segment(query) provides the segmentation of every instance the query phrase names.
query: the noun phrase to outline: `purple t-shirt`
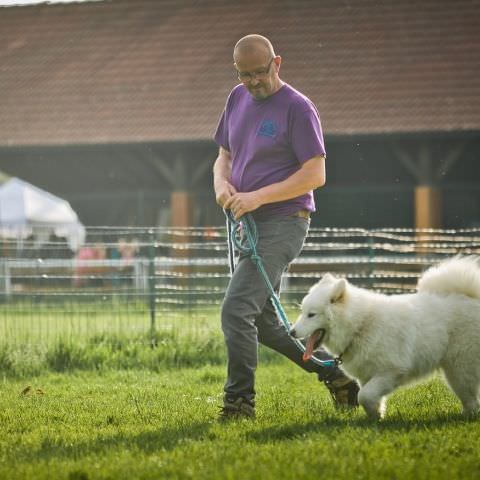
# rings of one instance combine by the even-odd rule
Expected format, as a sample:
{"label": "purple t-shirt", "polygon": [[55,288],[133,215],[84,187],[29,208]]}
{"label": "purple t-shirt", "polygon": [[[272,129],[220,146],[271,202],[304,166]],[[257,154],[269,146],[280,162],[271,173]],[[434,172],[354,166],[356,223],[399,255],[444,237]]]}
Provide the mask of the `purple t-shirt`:
{"label": "purple t-shirt", "polygon": [[[231,182],[238,192],[248,192],[284,180],[299,170],[306,161],[318,155],[325,155],[323,136],[318,112],[314,104],[305,96],[286,83],[276,92],[265,100],[256,100],[243,85],[236,86],[229,95],[214,137],[216,143],[230,152],[232,159],[232,169]],[[290,215],[301,209],[315,211],[313,191],[290,200],[262,205],[255,213],[258,217],[265,214]]]}

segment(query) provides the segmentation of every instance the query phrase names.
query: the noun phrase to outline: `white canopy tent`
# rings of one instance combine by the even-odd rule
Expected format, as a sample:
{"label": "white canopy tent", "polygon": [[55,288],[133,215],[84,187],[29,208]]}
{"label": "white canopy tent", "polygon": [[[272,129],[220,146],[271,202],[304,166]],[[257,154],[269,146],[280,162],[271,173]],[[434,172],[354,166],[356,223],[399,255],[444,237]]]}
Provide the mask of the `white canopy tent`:
{"label": "white canopy tent", "polygon": [[13,177],[0,186],[0,233],[1,237],[23,239],[32,235],[38,244],[46,242],[51,234],[66,238],[70,248],[75,252],[84,243],[86,234],[85,228],[80,222],[77,215],[71,207],[69,202],[18,178]]}

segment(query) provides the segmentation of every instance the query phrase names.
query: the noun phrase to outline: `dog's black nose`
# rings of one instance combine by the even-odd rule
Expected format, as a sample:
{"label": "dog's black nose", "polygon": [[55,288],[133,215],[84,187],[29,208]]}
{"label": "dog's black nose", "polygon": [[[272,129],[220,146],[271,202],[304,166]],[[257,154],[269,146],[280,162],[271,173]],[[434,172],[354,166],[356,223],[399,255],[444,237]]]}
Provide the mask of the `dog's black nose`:
{"label": "dog's black nose", "polygon": [[291,328],[289,334],[290,332],[290,337],[291,335],[294,339],[296,337],[296,333],[294,328]]}

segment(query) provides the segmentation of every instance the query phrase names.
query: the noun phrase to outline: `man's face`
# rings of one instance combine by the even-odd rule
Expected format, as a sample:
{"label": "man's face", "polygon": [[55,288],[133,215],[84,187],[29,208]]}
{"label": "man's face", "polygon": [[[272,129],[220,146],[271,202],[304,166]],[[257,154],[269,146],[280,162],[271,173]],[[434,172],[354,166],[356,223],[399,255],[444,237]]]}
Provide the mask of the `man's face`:
{"label": "man's face", "polygon": [[278,82],[278,67],[280,63],[280,57],[271,57],[268,52],[261,50],[255,50],[248,52],[240,52],[235,55],[235,67],[237,71],[239,79],[245,86],[253,97],[258,100],[262,100],[267,98],[277,90]]}

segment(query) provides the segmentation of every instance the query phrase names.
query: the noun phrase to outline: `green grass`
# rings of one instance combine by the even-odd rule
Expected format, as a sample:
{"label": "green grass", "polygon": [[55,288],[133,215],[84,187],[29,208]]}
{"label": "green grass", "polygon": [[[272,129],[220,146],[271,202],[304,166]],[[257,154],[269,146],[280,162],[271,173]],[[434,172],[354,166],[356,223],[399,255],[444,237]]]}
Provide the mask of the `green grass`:
{"label": "green grass", "polygon": [[[20,301],[0,304],[0,343],[17,344],[51,344],[61,338],[64,341],[84,342],[97,335],[125,335],[132,336],[149,332],[151,328],[151,315],[148,303],[124,298],[98,295],[97,301],[51,301]],[[184,328],[186,323],[191,328],[213,320],[218,312],[218,307],[200,310],[193,308],[168,308],[157,305],[155,312],[155,327],[161,329]]]}
{"label": "green grass", "polygon": [[[194,368],[171,368],[156,372],[138,369],[73,372],[68,374],[50,373],[30,378],[4,379],[0,401],[0,479],[91,479],[95,478],[108,479],[307,479],[480,479],[480,421],[466,421],[460,415],[460,406],[456,399],[437,378],[410,389],[398,391],[391,398],[386,419],[379,423],[368,422],[363,411],[339,413],[331,406],[326,389],[313,377],[284,360],[261,365],[258,372],[258,420],[218,424],[215,420],[220,401],[225,368],[221,366],[206,366]],[[30,394],[20,394],[27,385],[31,387]]]}
{"label": "green grass", "polygon": [[[215,420],[221,402],[225,368],[225,351],[217,313],[179,310],[164,316],[158,312],[156,333],[150,334],[147,311],[75,304],[69,311],[59,305],[45,306],[29,311],[28,306],[4,306],[1,318],[0,345],[0,479],[235,479],[392,479],[480,479],[480,420],[464,420],[460,414],[460,404],[438,378],[409,389],[396,392],[390,400],[387,416],[381,423],[370,423],[362,410],[344,414],[334,410],[324,386],[289,362],[266,349],[261,349],[257,382],[258,420],[219,424]],[[28,386],[28,394],[21,393]]]}
{"label": "green grass", "polygon": [[[218,316],[218,308],[198,310],[178,309],[167,312],[158,312],[154,334],[151,330],[147,312],[130,305],[123,314],[121,307],[111,308],[93,303],[71,305],[67,308],[63,305],[39,305],[37,310],[26,304],[4,306],[0,311],[0,373],[9,377],[38,375],[46,371],[66,372],[76,370],[131,369],[147,369],[157,373],[167,368],[212,365],[223,365],[226,360],[223,337]],[[278,356],[265,349],[262,353],[262,360],[272,360]],[[121,314],[121,322],[116,318]]]}

